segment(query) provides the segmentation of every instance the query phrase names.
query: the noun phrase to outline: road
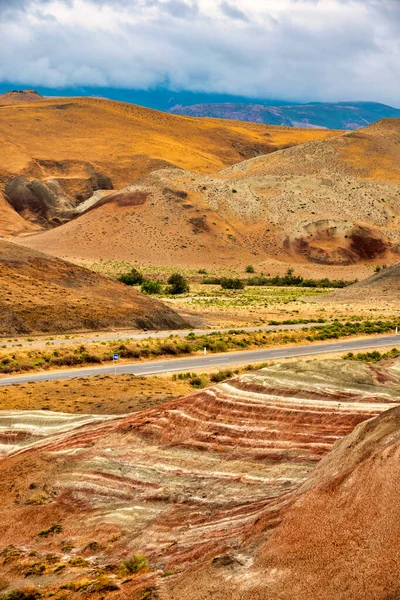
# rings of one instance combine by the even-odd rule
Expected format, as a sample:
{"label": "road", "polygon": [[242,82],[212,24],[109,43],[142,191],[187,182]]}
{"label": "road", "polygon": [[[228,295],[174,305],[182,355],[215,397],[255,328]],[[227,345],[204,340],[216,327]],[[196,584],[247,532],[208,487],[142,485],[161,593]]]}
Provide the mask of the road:
{"label": "road", "polygon": [[236,352],[167,360],[130,363],[125,363],[118,366],[105,366],[74,369],[66,371],[47,372],[1,378],[0,386],[52,380],[65,380],[74,378],[118,373],[123,374],[146,375],[187,371],[219,367],[224,368],[240,364],[247,364],[279,359],[319,355],[324,353],[357,351],[382,347],[400,345],[400,337],[394,335],[371,338],[345,340],[338,342],[289,347],[274,349]]}
{"label": "road", "polygon": [[324,324],[318,323],[312,323],[308,324],[274,325],[263,326],[218,328],[181,330],[153,331],[139,331],[135,330],[122,332],[104,332],[94,335],[90,335],[77,337],[71,336],[64,336],[63,338],[49,337],[29,341],[25,338],[16,339],[9,341],[10,338],[0,338],[0,347],[5,348],[25,347],[31,349],[47,347],[50,343],[52,347],[61,347],[67,345],[90,343],[95,343],[125,340],[143,340],[148,338],[165,339],[171,336],[185,337],[192,332],[196,335],[206,335],[214,332],[223,333],[238,330],[247,332],[266,331],[293,330],[298,330]]}

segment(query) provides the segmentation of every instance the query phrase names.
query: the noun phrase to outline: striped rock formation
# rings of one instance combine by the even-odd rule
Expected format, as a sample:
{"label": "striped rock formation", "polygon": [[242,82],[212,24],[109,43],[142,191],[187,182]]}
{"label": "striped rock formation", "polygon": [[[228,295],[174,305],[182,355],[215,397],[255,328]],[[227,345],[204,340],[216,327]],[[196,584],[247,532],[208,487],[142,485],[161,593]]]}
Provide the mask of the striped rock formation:
{"label": "striped rock formation", "polygon": [[[0,464],[1,495],[0,521],[4,524],[0,532],[0,578],[6,581],[6,589],[18,586],[23,581],[53,592],[63,585],[86,577],[90,583],[79,593],[95,593],[97,578],[106,573],[119,588],[111,592],[114,598],[139,595],[145,590],[155,598],[213,598],[178,588],[186,585],[192,570],[211,564],[223,570],[249,570],[258,549],[281,527],[286,514],[313,483],[312,474],[318,461],[359,424],[398,404],[400,396],[400,363],[380,367],[345,361],[310,361],[301,363],[278,365],[246,375],[143,412],[116,418],[78,417],[35,412],[28,415],[5,415],[0,423],[3,458]],[[134,553],[146,555],[150,567],[136,577],[122,577],[117,566]],[[31,552],[36,553],[34,561],[44,565],[40,575],[28,568]],[[172,577],[161,577],[171,572],[176,574]],[[52,555],[51,564],[45,558]]]}

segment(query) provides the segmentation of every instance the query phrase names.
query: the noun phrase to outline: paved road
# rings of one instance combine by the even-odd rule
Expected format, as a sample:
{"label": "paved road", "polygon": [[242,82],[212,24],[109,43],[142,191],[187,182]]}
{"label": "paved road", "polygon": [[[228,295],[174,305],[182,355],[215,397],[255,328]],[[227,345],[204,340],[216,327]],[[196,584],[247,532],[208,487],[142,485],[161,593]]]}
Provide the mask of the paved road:
{"label": "paved road", "polygon": [[204,369],[215,367],[228,367],[237,364],[261,362],[276,359],[308,356],[334,352],[344,352],[372,349],[388,346],[400,346],[400,336],[392,336],[347,340],[337,342],[264,350],[236,352],[159,361],[128,363],[122,364],[116,367],[112,366],[106,366],[91,368],[83,368],[65,371],[39,373],[27,375],[0,378],[0,386],[33,382],[36,381],[63,380],[81,377],[118,373],[123,374],[146,375]]}
{"label": "paved road", "polygon": [[165,339],[173,335],[181,337],[185,337],[192,332],[198,335],[206,335],[214,332],[225,333],[231,331],[238,330],[248,332],[263,331],[298,330],[324,324],[318,323],[309,323],[311,324],[273,325],[253,327],[241,327],[219,328],[180,330],[154,331],[139,331],[135,330],[122,332],[110,332],[78,337],[70,336],[61,338],[49,337],[37,339],[28,342],[26,338],[21,338],[11,341],[7,341],[11,338],[0,338],[0,346],[5,347],[12,347],[43,348],[49,343],[54,347],[92,342],[99,343],[103,341],[136,340],[143,340],[149,338]]}

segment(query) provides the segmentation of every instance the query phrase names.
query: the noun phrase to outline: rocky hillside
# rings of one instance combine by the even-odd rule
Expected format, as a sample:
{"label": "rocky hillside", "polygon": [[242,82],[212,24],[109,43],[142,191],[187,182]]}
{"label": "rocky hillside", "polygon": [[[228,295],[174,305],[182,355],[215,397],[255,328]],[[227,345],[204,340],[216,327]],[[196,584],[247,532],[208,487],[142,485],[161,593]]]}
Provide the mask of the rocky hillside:
{"label": "rocky hillside", "polygon": [[[64,415],[53,413],[6,413],[0,423],[2,500],[0,542],[0,574],[3,590],[36,585],[46,599],[64,589],[77,591],[81,598],[135,598],[240,600],[305,597],[302,588],[310,580],[321,598],[334,599],[331,591],[336,580],[335,598],[345,597],[350,566],[356,561],[367,565],[372,541],[378,538],[380,555],[373,554],[383,569],[370,571],[369,578],[389,594],[397,583],[388,579],[384,567],[398,549],[393,541],[398,529],[398,507],[390,493],[381,508],[387,519],[372,519],[381,497],[374,489],[395,490],[398,419],[383,416],[377,423],[386,422],[384,440],[371,422],[340,443],[356,426],[399,403],[400,371],[395,363],[381,367],[341,361],[312,361],[293,365],[276,365],[148,410],[119,418]],[[346,534],[361,523],[360,536],[353,535],[358,550],[342,568],[331,560],[328,549],[343,541],[346,556]],[[361,577],[351,580],[353,598],[365,598]],[[391,538],[384,536],[388,525],[392,524]],[[322,511],[324,497],[331,509]],[[379,600],[389,597],[378,594],[370,597]],[[328,454],[317,470],[317,462]],[[335,553],[339,562],[343,553]]]}
{"label": "rocky hillside", "polygon": [[199,104],[188,106],[176,106],[170,109],[170,113],[198,117],[210,117],[222,119],[230,119],[277,125],[307,128],[315,128],[353,130],[362,128],[384,118],[400,118],[400,110],[383,104],[370,102],[343,102],[339,103],[313,103],[302,105],[284,106],[269,106],[262,103],[258,104],[245,103],[239,104],[228,103],[210,104]]}
{"label": "rocky hillside", "polygon": [[[132,183],[154,170],[167,166],[192,170],[197,173],[212,173],[245,159],[310,140],[324,139],[333,132],[295,130],[255,124],[187,118],[171,115],[129,104],[93,98],[55,98],[0,106],[0,235],[9,234],[57,225],[74,217],[82,203],[105,190],[118,189]],[[28,100],[28,96],[14,92],[17,101],[20,96]]]}
{"label": "rocky hillside", "polygon": [[168,307],[121,284],[74,265],[8,242],[0,240],[0,335],[9,335],[33,333],[48,333],[115,328],[144,328],[176,329],[185,326],[183,319]]}
{"label": "rocky hillside", "polygon": [[215,175],[203,175],[169,168],[158,170],[118,193],[109,193],[96,201],[75,220],[55,230],[26,238],[23,242],[39,249],[70,258],[136,260],[145,263],[203,267],[208,265],[243,264],[273,260],[292,264],[298,262],[340,266],[398,261],[400,250],[400,120],[390,119],[356,132],[336,135],[327,140],[309,142],[239,163]]}

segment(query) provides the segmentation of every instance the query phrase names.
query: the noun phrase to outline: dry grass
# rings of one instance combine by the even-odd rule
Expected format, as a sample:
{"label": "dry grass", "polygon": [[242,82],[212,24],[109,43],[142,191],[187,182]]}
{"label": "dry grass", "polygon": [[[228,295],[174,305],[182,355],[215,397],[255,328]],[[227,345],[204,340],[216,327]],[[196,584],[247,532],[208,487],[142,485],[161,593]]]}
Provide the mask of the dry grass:
{"label": "dry grass", "polygon": [[136,377],[132,375],[101,375],[103,376],[90,377],[63,382],[40,382],[0,388],[0,404],[1,410],[47,410],[57,412],[80,414],[122,414],[131,413],[147,409],[169,400],[188,395],[193,389],[188,380],[174,380],[170,377]]}

